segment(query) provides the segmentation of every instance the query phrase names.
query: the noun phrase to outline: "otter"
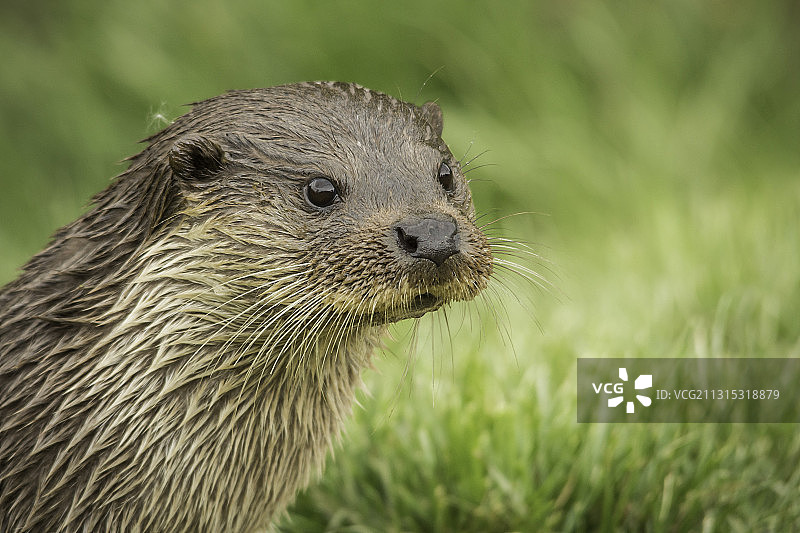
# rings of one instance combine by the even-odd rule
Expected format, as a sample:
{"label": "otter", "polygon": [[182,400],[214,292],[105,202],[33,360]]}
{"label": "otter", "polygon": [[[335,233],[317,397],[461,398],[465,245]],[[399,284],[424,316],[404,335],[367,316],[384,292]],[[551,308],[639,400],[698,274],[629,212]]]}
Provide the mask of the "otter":
{"label": "otter", "polygon": [[327,452],[349,412],[361,377],[389,324],[429,313],[458,300],[471,300],[486,287],[494,267],[489,241],[478,226],[469,188],[459,163],[442,140],[442,111],[435,102],[417,106],[351,83],[311,82],[260,89],[235,91],[194,104],[190,111],[150,138],[125,171],[95,197],[87,213],[55,233],[49,245],[26,264],[18,278],[0,291],[0,532],[143,531],[196,532],[245,532],[269,526],[321,469]]}

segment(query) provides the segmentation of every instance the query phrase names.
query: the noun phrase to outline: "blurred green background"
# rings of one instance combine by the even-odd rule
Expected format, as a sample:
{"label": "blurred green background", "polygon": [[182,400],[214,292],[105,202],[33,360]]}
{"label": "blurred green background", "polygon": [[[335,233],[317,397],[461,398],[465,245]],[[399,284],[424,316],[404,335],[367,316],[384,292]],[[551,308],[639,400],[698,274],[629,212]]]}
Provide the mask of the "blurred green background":
{"label": "blurred green background", "polygon": [[422,320],[414,343],[409,324],[397,326],[387,354],[366,377],[372,396],[364,395],[322,480],[301,496],[282,527],[287,531],[783,531],[800,527],[800,433],[795,425],[578,425],[575,421],[575,361],[577,357],[800,357],[800,10],[793,1],[551,2],[369,2],[52,1],[6,0],[0,10],[0,282],[8,282],[56,228],[79,216],[90,198],[126,167],[122,160],[142,149],[136,143],[187,110],[183,105],[232,89],[320,79],[351,81],[413,101],[438,100],[445,113],[445,137],[456,155],[479,156],[470,175],[477,209],[491,219],[522,212],[496,224],[493,233],[521,241],[538,253],[506,257],[543,275],[553,286],[542,291],[519,275],[502,272],[484,299]]}

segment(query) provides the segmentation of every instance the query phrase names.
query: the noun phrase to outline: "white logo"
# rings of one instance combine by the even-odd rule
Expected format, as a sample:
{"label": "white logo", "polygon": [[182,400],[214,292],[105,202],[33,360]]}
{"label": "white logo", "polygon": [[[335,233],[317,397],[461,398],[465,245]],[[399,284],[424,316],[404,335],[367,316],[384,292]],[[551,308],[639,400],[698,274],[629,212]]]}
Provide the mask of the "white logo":
{"label": "white logo", "polygon": [[[645,375],[639,375],[634,382],[634,389],[637,390],[647,389],[652,387],[652,375],[649,374]],[[608,407],[615,407],[619,405],[623,402],[624,397],[620,395],[608,399]],[[650,397],[636,394],[636,399],[644,406],[650,406],[652,401]],[[624,382],[628,381],[627,368],[619,368],[619,378]],[[634,413],[635,405],[633,401],[628,401],[626,404],[626,413]],[[615,392],[622,392],[622,390],[615,387]]]}

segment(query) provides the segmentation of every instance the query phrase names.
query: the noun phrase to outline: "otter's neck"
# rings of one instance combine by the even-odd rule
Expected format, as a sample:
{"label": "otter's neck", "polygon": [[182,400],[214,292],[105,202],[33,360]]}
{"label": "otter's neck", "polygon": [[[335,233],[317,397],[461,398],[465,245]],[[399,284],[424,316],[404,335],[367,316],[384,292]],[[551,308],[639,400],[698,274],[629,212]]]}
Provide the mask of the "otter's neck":
{"label": "otter's neck", "polygon": [[[151,248],[137,277],[130,282],[108,315],[117,316],[125,309],[127,316],[116,323],[94,349],[104,359],[116,357],[99,365],[104,369],[125,369],[125,361],[136,360],[116,377],[120,384],[110,401],[138,403],[112,424],[124,427],[143,425],[132,418],[143,415],[150,422],[134,440],[153,442],[140,460],[154,466],[147,490],[142,493],[148,508],[154,508],[170,494],[188,494],[192,504],[185,509],[172,509],[164,523],[195,523],[202,530],[238,530],[264,522],[282,510],[319,469],[332,442],[349,412],[361,375],[384,328],[361,326],[328,316],[313,293],[297,293],[292,269],[266,264],[258,277],[243,275],[241,270],[223,268],[213,242],[187,244],[172,237]],[[135,447],[134,442],[123,441],[120,447]]]}
{"label": "otter's neck", "polygon": [[[0,424],[0,434],[8,436],[1,445],[16,449],[15,476],[7,479],[0,505],[39,518],[41,529],[93,530],[111,522],[122,530],[219,531],[247,531],[281,512],[321,465],[350,408],[360,376],[383,329],[338,322],[321,311],[312,311],[314,295],[275,302],[274,297],[298,293],[290,267],[283,268],[266,258],[264,266],[243,273],[212,241],[196,241],[173,232],[154,242],[129,264],[138,266],[120,279],[113,300],[84,322],[39,319],[31,326],[30,343],[5,358],[18,369],[7,384],[10,398],[30,398]],[[41,328],[54,328],[70,342],[52,343],[46,353],[34,348],[36,339],[48,334]],[[37,378],[36,365],[45,360],[52,370],[44,382]],[[82,487],[80,494],[106,496],[102,500],[63,493],[68,487]]]}

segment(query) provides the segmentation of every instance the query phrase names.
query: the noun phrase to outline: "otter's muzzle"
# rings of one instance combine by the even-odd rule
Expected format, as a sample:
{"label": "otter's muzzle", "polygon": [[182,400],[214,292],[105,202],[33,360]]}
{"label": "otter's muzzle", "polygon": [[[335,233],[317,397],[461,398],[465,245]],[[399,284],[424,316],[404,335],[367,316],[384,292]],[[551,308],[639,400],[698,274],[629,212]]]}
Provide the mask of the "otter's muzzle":
{"label": "otter's muzzle", "polygon": [[453,217],[439,215],[435,217],[410,217],[399,222],[394,228],[400,248],[406,252],[412,257],[430,260],[438,266],[442,265],[446,259],[459,251],[457,235],[458,227]]}

